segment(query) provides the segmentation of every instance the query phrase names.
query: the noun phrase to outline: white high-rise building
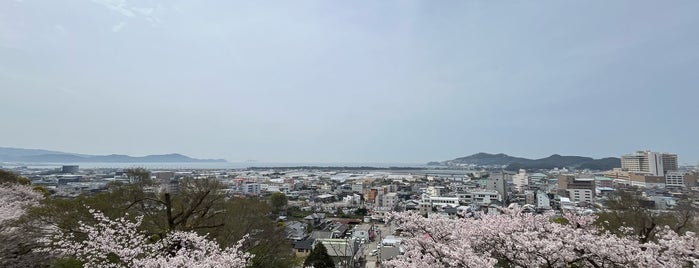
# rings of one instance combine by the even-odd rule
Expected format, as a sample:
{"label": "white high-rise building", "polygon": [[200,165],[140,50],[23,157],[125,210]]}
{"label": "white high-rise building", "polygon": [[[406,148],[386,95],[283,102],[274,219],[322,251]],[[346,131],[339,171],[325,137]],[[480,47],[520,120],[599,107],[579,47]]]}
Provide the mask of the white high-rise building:
{"label": "white high-rise building", "polygon": [[677,162],[677,154],[661,153],[646,151],[637,151],[636,153],[624,155],[621,158],[621,164],[622,170],[638,173],[648,173],[657,176],[664,176],[669,171],[677,170],[678,167]]}
{"label": "white high-rise building", "polygon": [[663,163],[663,158],[661,154],[653,152],[648,152],[650,153],[647,153],[648,160],[649,166],[648,164],[649,172],[652,174],[658,176],[664,176],[665,172],[665,171]]}

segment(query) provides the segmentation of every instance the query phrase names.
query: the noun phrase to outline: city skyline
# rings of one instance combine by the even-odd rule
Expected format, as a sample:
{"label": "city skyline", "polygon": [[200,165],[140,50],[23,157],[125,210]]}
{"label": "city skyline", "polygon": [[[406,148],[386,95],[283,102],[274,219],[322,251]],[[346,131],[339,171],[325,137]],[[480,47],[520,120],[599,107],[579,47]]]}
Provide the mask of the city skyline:
{"label": "city skyline", "polygon": [[126,154],[135,156],[178,153],[197,158],[222,158],[234,163],[246,161],[302,163],[421,163],[448,160],[480,152],[499,153],[530,158],[542,158],[554,154],[596,157],[616,157],[640,150],[677,153],[680,165],[699,163],[697,111],[699,78],[693,73],[699,68],[698,1],[676,1],[658,4],[652,1],[523,3],[398,1],[341,3],[308,1],[291,3],[153,1],[88,1],[42,2],[26,0],[0,2],[0,112],[3,116],[2,147],[34,148],[88,154]]}

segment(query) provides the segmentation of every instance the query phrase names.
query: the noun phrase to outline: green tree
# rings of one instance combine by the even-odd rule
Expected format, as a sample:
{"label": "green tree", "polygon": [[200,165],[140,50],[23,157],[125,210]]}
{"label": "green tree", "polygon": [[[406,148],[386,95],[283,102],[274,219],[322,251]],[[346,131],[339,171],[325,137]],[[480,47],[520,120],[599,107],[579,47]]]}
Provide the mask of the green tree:
{"label": "green tree", "polygon": [[368,214],[368,210],[365,208],[359,208],[355,210],[355,215],[360,216],[366,216]]}
{"label": "green tree", "polygon": [[12,172],[2,169],[0,169],[0,184],[5,183],[6,183],[28,185],[32,182],[30,180]]}
{"label": "green tree", "polygon": [[133,183],[138,183],[147,184],[151,181],[150,176],[150,172],[147,170],[143,168],[133,168],[129,169],[126,169],[124,172],[128,179]]}
{"label": "green tree", "polygon": [[662,226],[668,226],[678,233],[683,233],[688,230],[694,230],[693,220],[698,214],[696,209],[692,207],[686,202],[681,202],[677,207],[670,211],[658,211],[649,206],[653,204],[642,197],[641,192],[634,189],[629,190],[618,190],[606,203],[606,209],[598,214],[597,224],[607,230],[618,235],[626,235],[619,230],[622,226],[631,228],[634,235],[638,236],[640,242],[654,241],[658,231],[660,231]]}
{"label": "green tree", "polygon": [[235,243],[248,233],[250,237],[242,249],[255,254],[252,267],[290,267],[293,262],[291,245],[287,242],[283,228],[278,227],[272,215],[270,206],[266,201],[255,198],[228,198],[223,190],[223,186],[218,180],[185,178],[178,181],[177,185],[163,184],[151,181],[145,173],[130,184],[122,184],[116,183],[109,185],[109,190],[98,194],[81,196],[74,199],[64,199],[54,198],[47,200],[43,206],[32,210],[32,221],[39,222],[44,226],[54,226],[66,232],[73,233],[78,239],[85,236],[78,231],[79,221],[88,222],[93,221],[88,212],[86,206],[102,211],[110,218],[124,217],[133,218],[143,215],[143,222],[139,228],[155,239],[159,239],[161,235],[171,230],[195,231],[217,241],[223,248]]}
{"label": "green tree", "polygon": [[283,210],[284,208],[288,203],[288,199],[284,193],[280,192],[275,192],[269,197],[270,201],[272,207],[274,212],[277,213]]}
{"label": "green tree", "polygon": [[291,267],[294,261],[292,245],[287,241],[285,229],[277,224],[276,220],[272,218],[272,210],[270,205],[266,201],[255,198],[233,198],[227,201],[224,208],[228,212],[223,215],[223,219],[226,223],[225,227],[217,228],[210,231],[210,237],[222,244],[231,244],[236,242],[242,238],[247,233],[250,237],[249,242],[244,245],[243,249],[255,255],[252,261],[252,267]]}
{"label": "green tree", "polygon": [[326,247],[321,243],[317,243],[314,248],[308,256],[304,262],[304,267],[311,266],[315,268],[330,268],[335,267],[334,262],[331,257],[327,252]]}

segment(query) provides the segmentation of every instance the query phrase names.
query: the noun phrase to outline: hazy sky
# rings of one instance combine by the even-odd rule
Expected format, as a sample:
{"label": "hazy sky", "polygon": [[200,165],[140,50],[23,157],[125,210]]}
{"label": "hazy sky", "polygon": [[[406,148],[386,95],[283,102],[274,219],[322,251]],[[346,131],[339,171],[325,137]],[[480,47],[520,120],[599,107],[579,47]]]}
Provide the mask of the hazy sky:
{"label": "hazy sky", "polygon": [[0,146],[47,149],[90,154],[121,154],[140,155],[176,152],[199,158],[223,158],[235,162],[254,159],[265,162],[365,162],[414,163],[450,159],[483,151],[538,158],[556,153],[597,157],[615,156],[641,149],[678,153],[680,164],[699,162],[699,1],[208,1],[156,0],[145,1],[109,0],[1,0],[0,9]]}

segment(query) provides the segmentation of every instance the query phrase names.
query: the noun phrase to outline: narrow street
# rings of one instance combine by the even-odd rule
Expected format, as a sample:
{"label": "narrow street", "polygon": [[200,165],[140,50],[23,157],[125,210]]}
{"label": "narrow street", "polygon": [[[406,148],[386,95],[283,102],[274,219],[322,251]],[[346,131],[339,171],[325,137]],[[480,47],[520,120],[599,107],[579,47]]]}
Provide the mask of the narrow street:
{"label": "narrow street", "polygon": [[[366,247],[364,247],[364,254],[366,257],[367,262],[365,267],[370,268],[379,267],[378,262],[381,257],[381,248],[377,248],[377,246],[386,235],[392,235],[392,229],[390,226],[386,226],[382,223],[373,223],[375,229],[376,227],[376,236],[373,242],[368,243]],[[375,254],[371,255],[373,250],[377,250]]]}

